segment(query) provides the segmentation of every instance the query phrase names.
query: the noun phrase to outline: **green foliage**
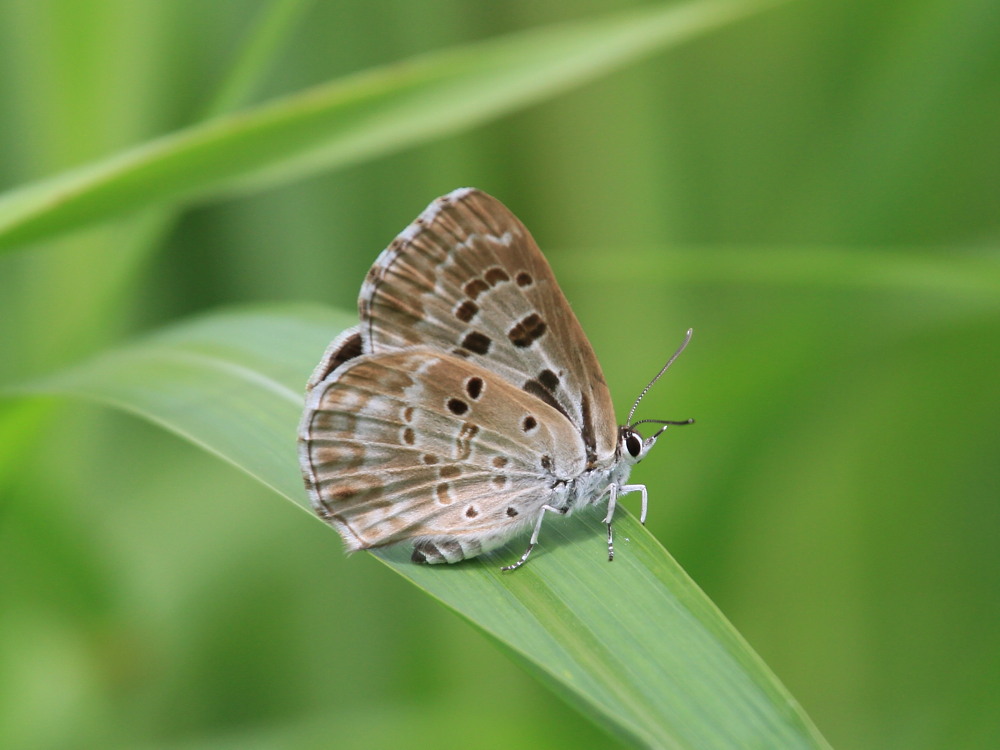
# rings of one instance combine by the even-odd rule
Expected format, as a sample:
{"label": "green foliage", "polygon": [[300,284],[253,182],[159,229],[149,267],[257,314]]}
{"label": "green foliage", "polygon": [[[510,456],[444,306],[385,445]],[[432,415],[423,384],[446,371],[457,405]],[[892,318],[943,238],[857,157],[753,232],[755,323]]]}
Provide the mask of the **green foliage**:
{"label": "green foliage", "polygon": [[[250,190],[375,157],[482,122],[584,82],[671,43],[685,40],[767,3],[703,0],[687,6],[667,7],[553,29],[537,30],[426,57],[347,78],[242,112],[207,121],[47,181],[11,192],[0,201],[0,247],[18,246],[127,212],[166,202]],[[230,97],[228,90],[220,94],[221,108]]]}
{"label": "green foliage", "polygon": [[[390,550],[378,555],[399,573],[482,629],[586,715],[631,744],[648,747],[720,747],[735,743],[752,747],[828,747],[777,680],[650,533],[625,513],[617,524],[619,552],[614,567],[594,564],[603,558],[600,514],[590,511],[546,528],[546,549],[517,573],[503,574],[498,568],[518,555],[522,542],[459,567],[413,566],[406,550]],[[297,387],[300,373],[309,367],[329,332],[350,321],[309,309],[296,312],[265,310],[212,316],[166,332],[134,347],[113,353],[40,384],[36,390],[100,400],[158,423],[230,462],[295,503],[304,505],[294,445],[287,437],[295,432],[302,406]]]}
{"label": "green foliage", "polygon": [[[836,747],[991,747],[1000,728],[996,672],[1000,559],[997,544],[1000,260],[994,183],[1000,164],[995,2],[809,3],[700,2],[627,8],[629,2],[485,4],[440,0],[357,3],[44,0],[0,3],[0,176],[10,188],[0,199],[0,380],[9,398],[0,405],[0,745],[14,747],[606,746],[825,747],[806,712]],[[685,356],[642,404],[646,417],[697,417],[697,426],[669,433],[637,474],[651,488],[649,529],[622,515],[620,555],[608,566],[596,516],[550,523],[543,553],[512,577],[495,570],[515,549],[441,571],[361,554],[344,560],[334,533],[274,497],[301,504],[293,435],[304,381],[329,339],[346,325],[363,275],[380,248],[435,196],[470,183],[501,197],[534,231],[599,353],[619,407],[628,404],[690,325],[696,336]],[[186,439],[118,413],[132,411]]]}

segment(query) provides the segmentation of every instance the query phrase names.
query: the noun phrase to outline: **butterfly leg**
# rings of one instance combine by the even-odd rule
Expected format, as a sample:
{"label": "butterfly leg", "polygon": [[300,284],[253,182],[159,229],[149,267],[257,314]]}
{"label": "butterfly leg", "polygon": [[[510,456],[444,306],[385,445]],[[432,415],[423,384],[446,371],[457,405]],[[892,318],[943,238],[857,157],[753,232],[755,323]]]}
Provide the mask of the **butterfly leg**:
{"label": "butterfly leg", "polygon": [[538,516],[528,547],[518,561],[508,566],[501,567],[501,571],[512,571],[522,566],[528,558],[537,541],[544,514],[547,511],[561,514],[565,514],[569,511],[569,507],[563,508],[558,508],[548,505],[543,505],[541,511]]}
{"label": "butterfly leg", "polygon": [[604,520],[608,530],[608,558],[611,562],[614,557],[612,520],[616,507],[618,497],[633,492],[641,492],[641,504],[640,521],[644,526],[647,513],[648,499],[646,485],[624,485],[610,484],[608,488],[609,495],[608,510]]}
{"label": "butterfly leg", "polygon": [[613,532],[612,521],[617,502],[617,497],[619,493],[619,486],[613,483],[608,486],[609,497],[608,510],[604,522],[607,526],[608,554],[608,562],[613,561],[614,557],[613,540]]}
{"label": "butterfly leg", "polygon": [[646,521],[648,500],[646,485],[624,485],[617,487],[617,493],[619,496],[635,492],[641,492],[641,504],[640,521],[644,526]]}

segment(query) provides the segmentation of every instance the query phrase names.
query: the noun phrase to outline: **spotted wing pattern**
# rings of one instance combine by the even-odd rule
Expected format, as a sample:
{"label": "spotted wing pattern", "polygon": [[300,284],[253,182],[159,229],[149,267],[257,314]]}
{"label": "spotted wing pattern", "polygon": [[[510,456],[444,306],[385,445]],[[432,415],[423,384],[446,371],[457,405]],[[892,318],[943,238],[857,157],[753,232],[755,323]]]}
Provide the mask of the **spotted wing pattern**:
{"label": "spotted wing pattern", "polygon": [[574,425],[586,445],[588,467],[607,464],[615,453],[617,428],[611,397],[595,354],[549,266],[527,229],[502,203],[480,191],[464,187],[434,201],[377,259],[364,283],[359,300],[360,337],[364,351],[373,353],[405,350],[414,346],[429,346],[482,365],[512,385],[556,409]]}
{"label": "spotted wing pattern", "polygon": [[[366,354],[342,360],[333,375],[313,384],[300,430],[301,461],[316,512],[337,529],[350,550],[382,546],[410,538],[416,541],[415,560],[422,562],[452,562],[477,555],[504,542],[534,520],[556,487],[580,475],[586,467],[586,451],[580,432],[548,404],[473,361],[426,347],[411,347],[401,351]],[[340,345],[349,349],[358,342],[348,331]],[[328,350],[327,365],[341,358],[342,351]]]}

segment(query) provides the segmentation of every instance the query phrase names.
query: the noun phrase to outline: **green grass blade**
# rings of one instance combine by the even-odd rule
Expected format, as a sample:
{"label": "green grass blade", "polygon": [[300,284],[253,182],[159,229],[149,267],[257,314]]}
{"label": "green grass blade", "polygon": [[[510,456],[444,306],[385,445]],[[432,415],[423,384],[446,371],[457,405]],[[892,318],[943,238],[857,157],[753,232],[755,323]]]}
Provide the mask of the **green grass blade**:
{"label": "green grass blade", "polygon": [[214,96],[206,111],[206,115],[215,116],[234,110],[246,102],[269,70],[273,67],[279,51],[283,48],[295,26],[315,0],[274,0],[261,9],[252,30],[231,69],[222,87]]}
{"label": "green grass blade", "polygon": [[620,253],[628,255],[629,263],[606,264],[608,249],[576,251],[580,262],[567,267],[566,278],[580,280],[592,277],[598,267],[602,280],[624,284],[632,281],[635,267],[648,269],[657,279],[668,279],[673,283],[699,283],[752,285],[763,287],[788,286],[807,286],[814,289],[848,289],[871,292],[895,292],[980,306],[985,309],[995,309],[1000,302],[1000,252],[993,248],[958,247],[935,250],[912,248],[885,249],[881,248],[703,247],[694,248],[649,247],[641,249],[616,249]]}
{"label": "green grass blade", "polygon": [[[497,567],[520,553],[522,541],[490,555],[455,566],[426,567],[410,564],[401,550],[379,554],[386,564],[470,621],[582,713],[618,737],[637,746],[684,748],[824,748],[826,743],[782,685],[651,534],[623,511],[617,525],[618,554],[613,564],[607,563],[600,517],[592,512],[548,523],[544,546],[527,566],[513,574],[501,574]],[[102,401],[150,419],[221,456],[305,509],[307,502],[297,467],[295,435],[302,404],[302,385],[331,336],[354,321],[352,316],[312,307],[256,309],[213,314],[173,328],[31,387],[30,393],[68,394]],[[329,543],[340,545],[333,532]]]}
{"label": "green grass blade", "polygon": [[585,82],[660,49],[681,42],[774,3],[770,0],[702,0],[688,4],[647,8],[600,19],[529,31],[437,53],[350,77],[235,114],[218,117],[43,182],[22,187],[0,198],[0,250],[31,242],[152,205],[253,189],[371,158],[478,124]]}

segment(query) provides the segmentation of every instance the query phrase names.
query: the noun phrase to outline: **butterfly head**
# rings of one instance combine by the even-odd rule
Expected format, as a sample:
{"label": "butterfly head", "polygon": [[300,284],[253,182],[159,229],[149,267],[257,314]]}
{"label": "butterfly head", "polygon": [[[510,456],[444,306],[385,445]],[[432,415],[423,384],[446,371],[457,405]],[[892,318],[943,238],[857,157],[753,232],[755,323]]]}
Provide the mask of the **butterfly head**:
{"label": "butterfly head", "polygon": [[644,438],[633,426],[621,426],[619,432],[618,457],[631,465],[640,462],[646,455],[665,428],[661,429],[648,438]]}
{"label": "butterfly head", "polygon": [[[685,425],[694,423],[693,419],[678,421],[657,420],[647,419],[628,425],[619,428],[618,456],[623,459],[631,465],[637,464],[644,458],[655,443],[658,437],[671,425]],[[636,428],[637,425],[648,423],[662,425],[656,432],[649,437],[644,439],[641,434]]]}

